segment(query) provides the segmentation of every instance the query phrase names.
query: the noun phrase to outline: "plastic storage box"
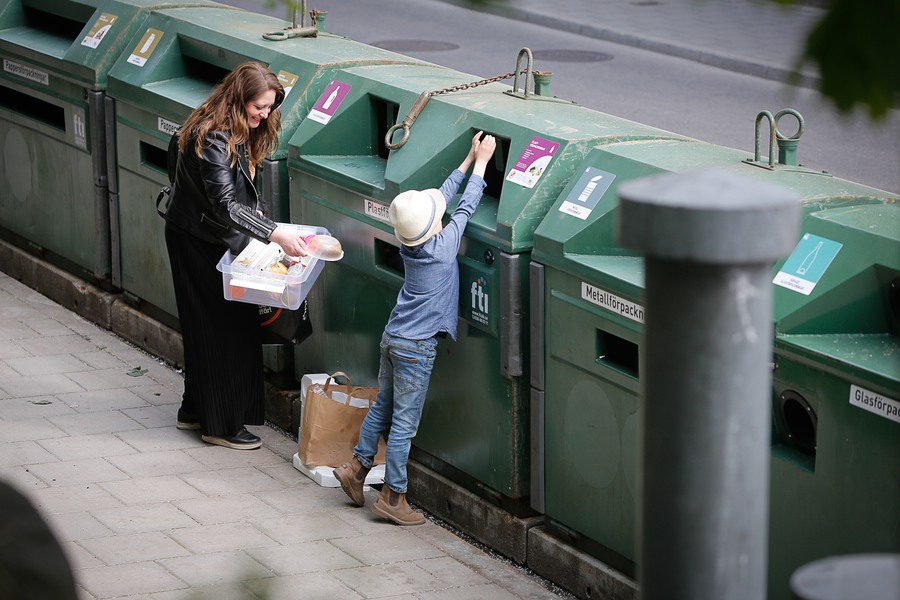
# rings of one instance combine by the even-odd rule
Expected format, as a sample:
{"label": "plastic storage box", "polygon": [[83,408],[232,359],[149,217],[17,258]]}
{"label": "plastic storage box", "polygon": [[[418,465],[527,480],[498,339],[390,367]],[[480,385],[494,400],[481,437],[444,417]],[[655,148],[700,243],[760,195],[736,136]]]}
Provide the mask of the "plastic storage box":
{"label": "plastic storage box", "polygon": [[[273,242],[268,244],[254,240],[237,257],[227,250],[216,267],[223,275],[223,292],[225,299],[293,310],[298,309],[324,266],[323,260],[310,256],[294,262],[289,266],[281,260],[284,256],[279,246]],[[279,226],[296,232],[303,236],[322,235],[330,235],[326,228],[280,223]],[[277,268],[280,263],[284,272],[270,271],[274,264]]]}

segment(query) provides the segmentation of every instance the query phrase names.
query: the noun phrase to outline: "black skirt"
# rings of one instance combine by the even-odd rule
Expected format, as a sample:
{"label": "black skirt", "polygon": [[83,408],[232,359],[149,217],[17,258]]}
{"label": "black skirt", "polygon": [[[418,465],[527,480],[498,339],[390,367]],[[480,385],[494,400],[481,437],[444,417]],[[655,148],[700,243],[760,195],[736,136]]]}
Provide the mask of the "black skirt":
{"label": "black skirt", "polygon": [[185,378],[182,410],[198,417],[203,435],[228,436],[236,433],[245,425],[262,425],[264,417],[264,387],[260,328],[257,305],[225,300],[223,294],[222,274],[215,268],[227,248],[203,241],[167,223],[165,232],[183,341]]}

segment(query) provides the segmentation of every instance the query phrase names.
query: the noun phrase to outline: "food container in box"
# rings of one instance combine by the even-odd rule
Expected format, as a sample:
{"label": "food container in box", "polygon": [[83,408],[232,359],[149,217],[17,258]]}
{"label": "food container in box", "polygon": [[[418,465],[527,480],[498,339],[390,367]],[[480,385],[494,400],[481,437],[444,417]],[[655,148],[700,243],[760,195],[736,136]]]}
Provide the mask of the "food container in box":
{"label": "food container in box", "polygon": [[[239,255],[235,256],[227,250],[217,265],[223,279],[223,292],[225,299],[242,302],[296,310],[305,298],[324,266],[324,261],[312,256],[305,257],[301,260],[290,260],[289,257],[282,262],[284,255],[279,245],[273,242],[267,244],[254,239]],[[298,233],[303,236],[318,235],[330,235],[326,228],[280,223],[277,225]],[[269,270],[274,268],[287,269],[286,273]],[[281,263],[285,268],[279,267],[276,263]],[[293,263],[288,267],[286,263]]]}

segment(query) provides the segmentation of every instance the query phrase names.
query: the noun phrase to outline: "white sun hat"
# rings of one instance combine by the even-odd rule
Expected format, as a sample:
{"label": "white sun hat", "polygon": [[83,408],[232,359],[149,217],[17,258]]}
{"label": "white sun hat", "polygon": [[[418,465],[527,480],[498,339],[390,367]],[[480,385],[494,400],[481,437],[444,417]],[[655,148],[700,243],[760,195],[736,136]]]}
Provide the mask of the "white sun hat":
{"label": "white sun hat", "polygon": [[400,242],[408,246],[419,246],[436,234],[441,224],[441,220],[446,210],[446,201],[440,190],[432,188],[421,191],[417,190],[408,190],[397,195],[391,203],[389,209],[390,220],[395,230],[395,235]]}

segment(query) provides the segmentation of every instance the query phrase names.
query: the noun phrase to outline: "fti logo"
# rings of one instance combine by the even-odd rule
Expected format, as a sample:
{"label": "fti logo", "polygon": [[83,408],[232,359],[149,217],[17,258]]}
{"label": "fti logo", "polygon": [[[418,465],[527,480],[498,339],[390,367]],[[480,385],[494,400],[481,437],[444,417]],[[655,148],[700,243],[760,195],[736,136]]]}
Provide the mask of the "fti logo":
{"label": "fti logo", "polygon": [[485,276],[479,276],[471,285],[471,297],[472,319],[487,326],[489,322],[489,303],[488,284]]}

